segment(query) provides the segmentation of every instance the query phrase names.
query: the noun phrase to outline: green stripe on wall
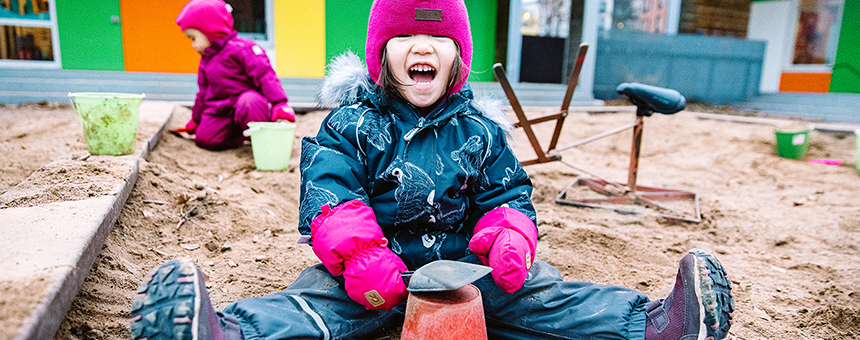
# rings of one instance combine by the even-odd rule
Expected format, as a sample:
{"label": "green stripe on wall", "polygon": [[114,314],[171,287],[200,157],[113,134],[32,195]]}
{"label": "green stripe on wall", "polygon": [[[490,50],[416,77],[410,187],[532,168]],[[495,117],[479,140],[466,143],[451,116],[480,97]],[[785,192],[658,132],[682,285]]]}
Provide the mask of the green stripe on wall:
{"label": "green stripe on wall", "polygon": [[114,23],[110,20],[112,16],[120,17],[120,9],[119,0],[93,0],[89,1],[69,0],[56,0],[56,9],[62,69],[91,70],[103,70],[120,71],[124,70],[121,23]]}
{"label": "green stripe on wall", "polygon": [[853,93],[860,93],[860,34],[856,33],[860,31],[860,0],[845,0],[843,11],[843,15],[835,62],[832,71],[832,75],[830,87],[830,92]]}
{"label": "green stripe on wall", "polygon": [[494,62],[496,33],[497,13],[497,2],[484,0],[465,0],[469,14],[474,48],[471,74],[468,81],[494,81],[494,76],[491,69]]}
{"label": "green stripe on wall", "polygon": [[[372,0],[356,0],[352,1],[334,0],[326,0],[325,12],[326,44],[326,65],[334,57],[348,50],[352,51],[364,59],[367,25]],[[467,0],[466,3],[470,18],[470,26],[472,31],[474,50],[473,55],[472,70],[469,81],[494,81],[491,67],[494,62],[497,6],[496,1],[476,0]]]}
{"label": "green stripe on wall", "polygon": [[364,60],[364,55],[367,27],[367,23],[372,2],[371,0],[355,0],[351,1],[335,0],[326,0],[325,7],[326,51],[325,55],[326,59],[326,64],[334,57],[339,55],[348,50],[352,51]]}

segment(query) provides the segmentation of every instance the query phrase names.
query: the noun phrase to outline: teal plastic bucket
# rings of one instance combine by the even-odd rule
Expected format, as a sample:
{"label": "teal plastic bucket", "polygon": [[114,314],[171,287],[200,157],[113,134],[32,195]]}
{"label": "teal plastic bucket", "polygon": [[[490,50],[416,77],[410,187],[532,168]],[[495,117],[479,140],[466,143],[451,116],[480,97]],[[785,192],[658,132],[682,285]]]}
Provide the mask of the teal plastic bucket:
{"label": "teal plastic bucket", "polygon": [[291,154],[296,125],[285,121],[277,122],[253,122],[248,124],[248,129],[244,131],[244,136],[250,136],[253,156],[256,168],[260,170],[282,170],[288,168]]}
{"label": "teal plastic bucket", "polygon": [[145,96],[144,94],[109,93],[68,93],[81,122],[88,152],[94,155],[126,155],[135,152],[140,105]]}
{"label": "teal plastic bucket", "polygon": [[809,142],[809,134],[813,129],[813,125],[804,124],[802,125],[795,125],[778,127],[775,129],[776,147],[778,155],[784,158],[791,159],[797,159],[802,157],[806,154]]}

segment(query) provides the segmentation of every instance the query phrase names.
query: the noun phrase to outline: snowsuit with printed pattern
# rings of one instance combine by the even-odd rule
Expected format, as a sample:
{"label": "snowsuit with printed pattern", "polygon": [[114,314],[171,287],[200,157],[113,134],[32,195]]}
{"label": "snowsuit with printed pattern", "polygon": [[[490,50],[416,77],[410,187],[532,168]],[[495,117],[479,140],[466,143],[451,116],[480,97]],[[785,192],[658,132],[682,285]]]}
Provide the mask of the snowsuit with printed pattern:
{"label": "snowsuit with printed pattern", "polygon": [[[438,258],[481,264],[467,246],[477,220],[494,208],[506,206],[522,212],[534,220],[535,211],[530,198],[532,188],[530,180],[508,145],[504,131],[495,121],[504,116],[500,109],[495,115],[478,110],[468,84],[423,118],[411,104],[396,95],[386,97],[374,92],[366,73],[355,78],[357,86],[346,91],[340,107],[332,111],[323,122],[318,135],[303,139],[301,158],[302,184],[299,230],[304,234],[310,234],[309,224],[320,212],[320,207],[360,199],[372,208],[393,252],[401,257],[411,271]],[[481,290],[489,337],[495,339],[644,339],[645,307],[648,300],[642,293],[621,287],[564,281],[558,271],[542,261],[535,261],[522,288],[511,294],[504,293],[489,274],[473,283]],[[268,296],[241,300],[227,307],[223,312],[237,319],[246,339],[336,339],[369,337],[403,317],[405,302],[391,311],[369,310],[350,299],[343,287],[343,276],[334,277],[320,264],[307,269],[286,289]]]}
{"label": "snowsuit with printed pattern", "polygon": [[218,150],[238,147],[242,145],[244,138],[242,134],[249,122],[271,121],[271,105],[287,101],[287,96],[263,49],[251,40],[237,37],[238,32],[234,31],[224,38],[212,41],[210,47],[205,50],[201,58],[198,70],[198,90],[192,112],[192,120],[198,124],[195,139],[196,144],[204,149]]}

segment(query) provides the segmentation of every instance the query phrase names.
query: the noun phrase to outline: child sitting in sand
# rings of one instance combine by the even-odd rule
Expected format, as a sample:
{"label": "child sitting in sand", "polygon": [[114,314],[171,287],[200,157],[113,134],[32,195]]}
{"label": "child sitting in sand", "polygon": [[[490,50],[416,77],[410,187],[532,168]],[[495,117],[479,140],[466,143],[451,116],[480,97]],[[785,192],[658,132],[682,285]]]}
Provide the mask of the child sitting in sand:
{"label": "child sitting in sand", "polygon": [[289,287],[267,296],[242,299],[217,312],[211,307],[201,270],[189,259],[171,260],[152,271],[145,279],[132,306],[132,332],[136,339],[164,339],[185,336],[195,339],[332,339],[370,338],[403,319],[408,292],[400,274],[438,260],[453,260],[489,266],[492,274],[473,282],[481,292],[488,336],[492,339],[573,339],[720,340],[728,334],[734,306],[726,273],[717,258],[696,249],[682,257],[674,288],[667,298],[652,301],[641,292],[617,286],[563,280],[558,270],[535,258],[538,234],[530,180],[507,143],[506,129],[512,126],[501,109],[474,97],[467,83],[473,48],[466,6],[462,0],[376,0],[371,7],[366,48],[367,67],[353,54],[342,55],[331,64],[321,94],[325,102],[340,105],[325,118],[317,135],[303,139],[301,163],[302,179],[299,231],[310,236],[313,251],[322,263],[305,269]]}
{"label": "child sitting in sand", "polygon": [[280,120],[295,121],[295,112],[288,102],[287,96],[263,49],[252,41],[238,37],[233,28],[233,19],[230,6],[221,0],[191,0],[182,9],[176,20],[182,31],[192,42],[192,46],[201,56],[198,72],[198,91],[192,111],[192,119],[182,128],[171,130],[175,132],[185,132],[195,135],[195,142],[199,147],[211,150],[222,150],[241,146],[245,138],[242,134],[250,122],[267,122]]}

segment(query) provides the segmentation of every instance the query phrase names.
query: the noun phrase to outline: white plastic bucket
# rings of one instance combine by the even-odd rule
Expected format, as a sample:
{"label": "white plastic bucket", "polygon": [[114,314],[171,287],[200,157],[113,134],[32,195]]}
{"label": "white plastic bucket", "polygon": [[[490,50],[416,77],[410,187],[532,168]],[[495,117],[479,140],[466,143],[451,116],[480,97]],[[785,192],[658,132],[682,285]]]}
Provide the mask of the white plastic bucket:
{"label": "white plastic bucket", "polygon": [[246,136],[250,136],[251,140],[252,150],[256,168],[260,170],[282,170],[288,168],[296,125],[285,121],[277,122],[252,122],[248,124],[248,129],[242,133]]}

